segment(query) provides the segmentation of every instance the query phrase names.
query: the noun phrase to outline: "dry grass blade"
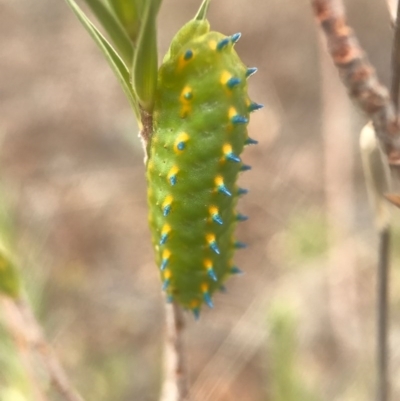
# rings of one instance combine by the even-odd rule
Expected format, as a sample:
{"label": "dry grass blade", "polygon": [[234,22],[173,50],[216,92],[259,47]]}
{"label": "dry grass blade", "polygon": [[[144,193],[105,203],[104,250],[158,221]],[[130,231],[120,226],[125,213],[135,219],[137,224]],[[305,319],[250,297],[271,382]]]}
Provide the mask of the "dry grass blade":
{"label": "dry grass blade", "polygon": [[51,346],[47,341],[44,336],[40,325],[37,321],[28,303],[22,300],[18,300],[3,296],[1,301],[4,312],[4,316],[6,323],[16,342],[19,346],[23,345],[30,352],[37,352],[42,359],[50,380],[53,385],[66,401],[84,401],[83,399],[74,388],[70,382],[64,370],[54,352]]}

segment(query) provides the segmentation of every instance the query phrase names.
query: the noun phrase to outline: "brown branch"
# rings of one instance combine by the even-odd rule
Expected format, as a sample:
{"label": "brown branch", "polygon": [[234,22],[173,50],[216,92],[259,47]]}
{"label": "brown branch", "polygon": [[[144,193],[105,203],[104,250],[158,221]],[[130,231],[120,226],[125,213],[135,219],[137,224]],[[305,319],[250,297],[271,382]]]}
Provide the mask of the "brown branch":
{"label": "brown branch", "polygon": [[399,110],[399,99],[400,77],[400,26],[398,22],[400,13],[400,1],[397,5],[397,10],[394,19],[394,36],[392,50],[392,68],[391,91],[391,97],[395,107],[397,114]]}
{"label": "brown branch", "polygon": [[328,50],[339,72],[340,76],[350,95],[360,109],[366,113],[372,121],[383,148],[388,156],[391,165],[400,165],[400,129],[396,113],[387,88],[379,82],[375,70],[368,60],[353,31],[347,24],[342,0],[311,0],[314,12],[327,38]]}
{"label": "brown branch", "polygon": [[64,370],[56,356],[51,346],[47,341],[44,336],[40,325],[36,319],[28,303],[21,299],[14,299],[6,296],[2,296],[1,301],[4,312],[4,319],[18,347],[22,347],[32,352],[37,352],[42,359],[48,375],[53,385],[66,401],[83,401],[83,399],[73,387],[68,378]]}
{"label": "brown branch", "polygon": [[166,337],[164,353],[164,379],[161,397],[160,401],[189,401],[188,395],[187,374],[184,355],[185,356],[183,344],[184,318],[181,307],[173,301],[171,304],[166,304]]}

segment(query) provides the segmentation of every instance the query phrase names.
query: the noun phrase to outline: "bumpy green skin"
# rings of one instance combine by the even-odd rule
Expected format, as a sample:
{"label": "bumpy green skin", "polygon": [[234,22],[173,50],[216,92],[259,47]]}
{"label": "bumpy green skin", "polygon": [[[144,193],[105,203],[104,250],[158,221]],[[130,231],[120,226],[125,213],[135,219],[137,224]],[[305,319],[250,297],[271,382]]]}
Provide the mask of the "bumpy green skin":
{"label": "bumpy green skin", "polygon": [[[176,300],[188,309],[198,310],[206,298],[219,288],[231,272],[234,249],[233,233],[236,225],[237,179],[242,163],[226,159],[227,144],[231,146],[232,152],[238,156],[242,152],[247,136],[246,123],[233,124],[231,120],[233,112],[248,119],[250,102],[247,95],[246,68],[233,48],[234,43],[230,42],[221,49],[216,49],[216,44],[227,37],[217,32],[209,32],[208,21],[190,21],[175,37],[159,71],[157,96],[154,113],[154,133],[148,149],[149,156],[147,167],[149,217],[157,265],[162,265],[166,249],[170,254],[164,271],[159,270],[169,298]],[[222,176],[224,185],[233,196],[228,196],[218,190],[215,179]],[[211,218],[210,206],[216,207],[223,224],[219,224]],[[240,83],[231,88],[227,87],[226,80],[229,76],[240,78]],[[220,254],[210,249],[209,234],[214,235]],[[208,273],[205,263],[208,259],[218,280],[213,280]],[[164,244],[160,245],[161,237],[166,224],[170,229]],[[170,184],[173,168],[177,169],[175,185]],[[180,138],[184,140],[184,150],[177,149]],[[165,216],[165,205],[170,205],[170,212]],[[185,59],[188,50],[192,50],[192,57]]]}

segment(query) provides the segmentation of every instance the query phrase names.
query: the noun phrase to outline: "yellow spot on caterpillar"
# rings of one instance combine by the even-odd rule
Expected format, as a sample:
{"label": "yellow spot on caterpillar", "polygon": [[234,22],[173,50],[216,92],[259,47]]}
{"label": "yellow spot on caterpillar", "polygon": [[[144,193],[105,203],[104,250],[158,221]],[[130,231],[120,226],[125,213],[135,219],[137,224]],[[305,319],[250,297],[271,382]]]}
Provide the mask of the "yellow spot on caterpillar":
{"label": "yellow spot on caterpillar", "polygon": [[237,115],[239,115],[238,114],[237,110],[233,107],[230,107],[228,112],[228,116],[230,124],[228,126],[228,131],[232,131],[234,127],[234,124],[231,122],[233,117]]}
{"label": "yellow spot on caterpillar", "polygon": [[214,180],[217,187],[224,185],[223,177],[221,175],[217,175],[219,176],[216,176],[215,180]]}
{"label": "yellow spot on caterpillar", "polygon": [[192,107],[191,100],[193,95],[192,93],[192,89],[189,85],[185,86],[181,92],[180,97],[179,99],[181,104],[180,117],[183,118],[187,117],[188,114],[192,111]]}
{"label": "yellow spot on caterpillar", "polygon": [[226,162],[227,158],[228,155],[232,154],[232,147],[229,143],[225,143],[223,146],[223,155],[224,155],[220,160],[221,164],[222,163]]}
{"label": "yellow spot on caterpillar", "polygon": [[223,151],[224,155],[228,155],[228,154],[232,153],[232,146],[229,144],[227,143],[223,145]]}
{"label": "yellow spot on caterpillar", "polygon": [[163,209],[168,206],[170,206],[173,200],[173,199],[172,195],[167,195],[163,203],[162,202],[162,207]]}
{"label": "yellow spot on caterpillar", "polygon": [[176,175],[179,171],[178,167],[175,164],[169,171],[167,176],[167,180],[170,181],[171,177],[177,176]]}
{"label": "yellow spot on caterpillar", "polygon": [[204,265],[207,270],[213,269],[212,268],[213,266],[212,261],[211,259],[205,259],[204,261]]}
{"label": "yellow spot on caterpillar", "polygon": [[169,259],[171,255],[171,253],[168,249],[164,249],[162,253],[162,259]]}
{"label": "yellow spot on caterpillar", "polygon": [[232,91],[230,87],[227,85],[228,81],[234,76],[231,73],[225,70],[224,70],[221,75],[220,78],[220,82],[223,86],[226,94],[227,96],[231,96],[232,95]]}
{"label": "yellow spot on caterpillar", "polygon": [[219,255],[220,253],[220,251],[216,242],[216,238],[214,234],[208,233],[210,234],[206,234],[206,240],[208,243],[211,250],[215,253]]}
{"label": "yellow spot on caterpillar", "polygon": [[149,171],[152,171],[154,167],[154,163],[153,160],[150,160],[147,167]]}
{"label": "yellow spot on caterpillar", "polygon": [[206,283],[202,283],[201,286],[201,290],[203,293],[207,293],[209,289],[209,285]]}
{"label": "yellow spot on caterpillar", "polygon": [[183,55],[182,54],[179,58],[177,68],[178,71],[181,71],[186,64],[188,62],[185,60]]}
{"label": "yellow spot on caterpillar", "polygon": [[221,75],[220,78],[220,82],[222,85],[226,85],[226,83],[230,80],[228,79],[232,78],[232,74],[225,70],[224,70]]}
{"label": "yellow spot on caterpillar", "polygon": [[234,107],[230,107],[228,112],[228,116],[230,120],[235,116],[238,114],[236,109]]}
{"label": "yellow spot on caterpillar", "polygon": [[214,243],[216,242],[216,238],[215,235],[210,233],[211,234],[206,234],[206,240],[209,244]]}
{"label": "yellow spot on caterpillar", "polygon": [[184,150],[184,149],[186,145],[185,145],[189,138],[189,135],[185,132],[181,132],[177,137],[174,143],[174,149],[175,153],[179,153]]}
{"label": "yellow spot on caterpillar", "polygon": [[164,225],[161,232],[162,235],[169,234],[171,230],[171,226],[168,224],[164,224]]}
{"label": "yellow spot on caterpillar", "polygon": [[190,308],[195,308],[199,307],[200,303],[199,300],[195,299],[194,299],[190,301]]}
{"label": "yellow spot on caterpillar", "polygon": [[170,269],[166,269],[163,273],[164,280],[167,280],[171,278],[172,274],[171,270]]}
{"label": "yellow spot on caterpillar", "polygon": [[182,103],[187,103],[191,101],[193,95],[192,93],[192,89],[189,85],[185,86],[181,92],[180,97],[181,104]]}
{"label": "yellow spot on caterpillar", "polygon": [[209,212],[211,216],[218,214],[219,212],[218,208],[215,206],[210,206],[209,208]]}
{"label": "yellow spot on caterpillar", "polygon": [[184,55],[181,55],[179,58],[178,63],[177,70],[180,71],[182,70],[187,63],[187,60],[184,59]]}
{"label": "yellow spot on caterpillar", "polygon": [[212,50],[216,50],[217,46],[217,42],[214,40],[210,40],[208,43],[209,48]]}
{"label": "yellow spot on caterpillar", "polygon": [[214,192],[221,192],[228,196],[233,196],[225,186],[223,178],[221,175],[217,175],[215,179],[214,180],[216,187],[214,190]]}
{"label": "yellow spot on caterpillar", "polygon": [[179,57],[177,67],[178,72],[182,70],[187,64],[188,62],[194,58],[194,54],[192,50],[188,49],[190,50],[187,50]]}

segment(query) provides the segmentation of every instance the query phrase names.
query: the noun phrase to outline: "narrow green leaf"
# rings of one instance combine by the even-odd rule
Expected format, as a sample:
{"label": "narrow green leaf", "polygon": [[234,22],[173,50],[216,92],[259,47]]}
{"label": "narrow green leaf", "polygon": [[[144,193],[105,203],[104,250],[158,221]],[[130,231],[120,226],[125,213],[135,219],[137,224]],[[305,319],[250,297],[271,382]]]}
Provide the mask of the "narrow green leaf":
{"label": "narrow green leaf", "polygon": [[131,65],[133,58],[133,48],[132,44],[128,35],[110,10],[105,6],[101,0],[84,0],[89,6],[109,36],[119,53],[122,59],[127,65]]}
{"label": "narrow green leaf", "polygon": [[157,83],[157,73],[158,67],[157,52],[156,18],[159,2],[157,1],[147,1],[143,17],[132,68],[132,83],[140,104],[143,109],[151,114],[153,108]]}
{"label": "narrow green leaf", "polygon": [[140,116],[137,99],[131,87],[129,77],[128,69],[117,53],[102,35],[90,21],[79,7],[74,0],[66,0],[73,11],[100,49],[105,57],[116,76],[134,111],[139,122],[140,120]]}
{"label": "narrow green leaf", "polygon": [[107,0],[110,7],[113,11],[123,27],[124,27],[130,38],[133,43],[136,44],[140,27],[140,23],[142,19],[145,1],[146,0]]}
{"label": "narrow green leaf", "polygon": [[155,3],[155,10],[156,14],[157,14],[161,6],[162,2],[162,0],[153,0]]}
{"label": "narrow green leaf", "polygon": [[194,19],[197,20],[202,20],[206,19],[206,16],[208,9],[210,1],[211,0],[203,0],[203,1]]}

